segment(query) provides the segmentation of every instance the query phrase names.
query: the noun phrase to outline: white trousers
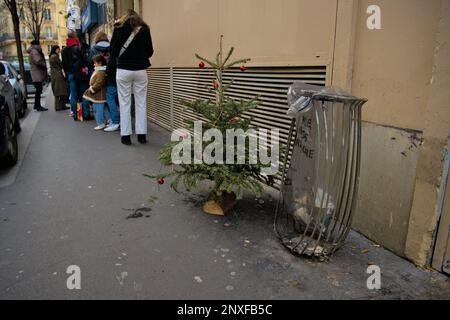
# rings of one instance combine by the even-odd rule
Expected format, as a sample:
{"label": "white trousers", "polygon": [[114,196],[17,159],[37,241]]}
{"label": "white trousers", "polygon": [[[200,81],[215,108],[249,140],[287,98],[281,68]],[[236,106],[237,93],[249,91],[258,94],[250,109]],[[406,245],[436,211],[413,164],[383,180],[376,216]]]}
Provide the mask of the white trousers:
{"label": "white trousers", "polygon": [[132,71],[121,69],[117,69],[117,85],[120,108],[121,126],[121,136],[128,136],[133,134],[131,118],[131,94],[134,93],[135,103],[135,126],[136,134],[147,134],[147,101],[148,79],[146,70]]}

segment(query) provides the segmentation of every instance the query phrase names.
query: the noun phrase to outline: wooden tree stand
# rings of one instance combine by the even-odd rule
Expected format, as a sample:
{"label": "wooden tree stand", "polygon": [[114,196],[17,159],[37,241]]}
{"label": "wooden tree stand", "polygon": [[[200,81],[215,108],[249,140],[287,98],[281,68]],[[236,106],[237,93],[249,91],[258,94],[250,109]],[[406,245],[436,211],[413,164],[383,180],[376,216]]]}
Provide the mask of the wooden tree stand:
{"label": "wooden tree stand", "polygon": [[219,196],[216,195],[213,200],[206,202],[203,207],[203,211],[208,214],[214,215],[223,216],[234,207],[237,202],[237,198],[235,192],[227,193],[229,192],[224,192]]}

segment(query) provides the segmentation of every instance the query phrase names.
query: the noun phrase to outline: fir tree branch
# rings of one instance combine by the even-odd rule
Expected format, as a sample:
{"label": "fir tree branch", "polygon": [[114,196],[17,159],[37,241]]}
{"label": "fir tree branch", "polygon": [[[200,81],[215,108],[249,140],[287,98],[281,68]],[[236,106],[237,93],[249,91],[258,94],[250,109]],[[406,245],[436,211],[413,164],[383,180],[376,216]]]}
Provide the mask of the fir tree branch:
{"label": "fir tree branch", "polygon": [[210,65],[212,67],[216,69],[217,68],[219,68],[219,66],[205,58],[204,58],[197,54],[195,54],[196,58],[198,58],[200,60],[204,61]]}

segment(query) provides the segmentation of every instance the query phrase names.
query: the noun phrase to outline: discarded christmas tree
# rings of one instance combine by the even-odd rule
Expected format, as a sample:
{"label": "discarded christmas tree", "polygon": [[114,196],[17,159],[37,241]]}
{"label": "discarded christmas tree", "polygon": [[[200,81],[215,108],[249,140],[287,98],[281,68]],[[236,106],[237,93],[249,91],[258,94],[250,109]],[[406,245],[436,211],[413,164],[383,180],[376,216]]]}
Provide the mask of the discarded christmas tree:
{"label": "discarded christmas tree", "polygon": [[[227,96],[226,92],[233,84],[233,80],[224,81],[224,70],[240,65],[241,72],[245,72],[247,68],[243,65],[249,61],[248,59],[229,61],[235,48],[231,48],[225,58],[222,53],[222,37],[220,43],[220,50],[214,62],[196,54],[196,58],[200,59],[199,68],[204,69],[208,64],[216,77],[208,89],[215,98],[209,99],[182,100],[183,105],[204,119],[201,123],[201,136],[195,133],[195,121],[186,121],[186,126],[178,141],[173,141],[161,149],[159,159],[164,166],[172,166],[172,171],[154,176],[149,176],[162,185],[167,177],[173,177],[172,188],[178,192],[180,183],[184,185],[185,190],[189,191],[199,187],[202,181],[208,180],[213,182],[210,200],[203,207],[204,211],[211,214],[223,214],[235,204],[236,200],[242,197],[244,191],[248,191],[258,196],[262,195],[263,189],[262,183],[273,184],[273,177],[261,174],[261,168],[271,166],[261,164],[250,150],[249,139],[245,139],[248,129],[257,129],[251,126],[252,118],[243,114],[257,107],[257,97],[250,100],[235,100]],[[238,147],[242,151],[242,145],[238,146],[239,136],[231,142],[225,138],[230,129],[243,135],[245,140],[245,160],[242,153],[238,155]],[[217,136],[214,136],[214,149],[202,139],[210,128],[220,132],[221,141],[217,141]],[[203,154],[211,151],[211,157],[220,160],[213,163],[193,160],[199,153]],[[192,160],[181,163],[173,160],[174,153],[181,158]],[[233,150],[232,162],[228,154],[225,162],[224,149]],[[180,145],[188,146],[180,151]]]}

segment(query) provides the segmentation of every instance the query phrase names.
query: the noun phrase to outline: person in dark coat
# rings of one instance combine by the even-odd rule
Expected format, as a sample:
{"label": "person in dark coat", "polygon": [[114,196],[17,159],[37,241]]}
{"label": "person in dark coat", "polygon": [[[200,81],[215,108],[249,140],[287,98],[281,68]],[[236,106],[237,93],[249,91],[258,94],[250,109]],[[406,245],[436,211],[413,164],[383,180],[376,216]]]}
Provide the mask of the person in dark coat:
{"label": "person in dark coat", "polygon": [[34,109],[39,112],[43,111],[47,111],[48,109],[41,106],[41,97],[43,90],[43,84],[46,79],[48,75],[46,62],[39,40],[33,40],[31,43],[31,47],[26,51],[29,55],[29,61],[31,69],[31,75],[33,83],[36,89],[35,99],[34,104]]}
{"label": "person in dark coat", "polygon": [[55,111],[62,111],[68,109],[65,104],[66,98],[68,95],[68,86],[64,75],[62,62],[59,57],[61,50],[59,46],[52,46],[49,59],[51,71],[51,82],[53,94],[55,98]]}
{"label": "person in dark coat", "polygon": [[77,112],[77,104],[81,102],[83,111],[83,116],[84,120],[90,119],[89,101],[83,99],[83,95],[89,86],[88,60],[84,49],[80,43],[75,33],[71,32],[68,36],[66,48],[63,49],[62,54],[62,59],[63,67],[69,83],[70,93],[70,101],[73,117],[75,121],[78,121]]}
{"label": "person in dark coat", "polygon": [[[110,55],[110,59],[117,61],[117,76],[116,76],[120,108],[120,122],[122,143],[126,145],[131,145],[132,126],[131,123],[131,94],[134,93],[135,103],[136,133],[139,141],[142,145],[146,143],[147,128],[147,91],[148,79],[146,70],[150,65],[150,58],[154,53],[151,35],[149,27],[136,12],[132,10],[128,10],[114,25],[114,30],[111,42]],[[133,33],[135,35],[133,41],[127,41]]]}

